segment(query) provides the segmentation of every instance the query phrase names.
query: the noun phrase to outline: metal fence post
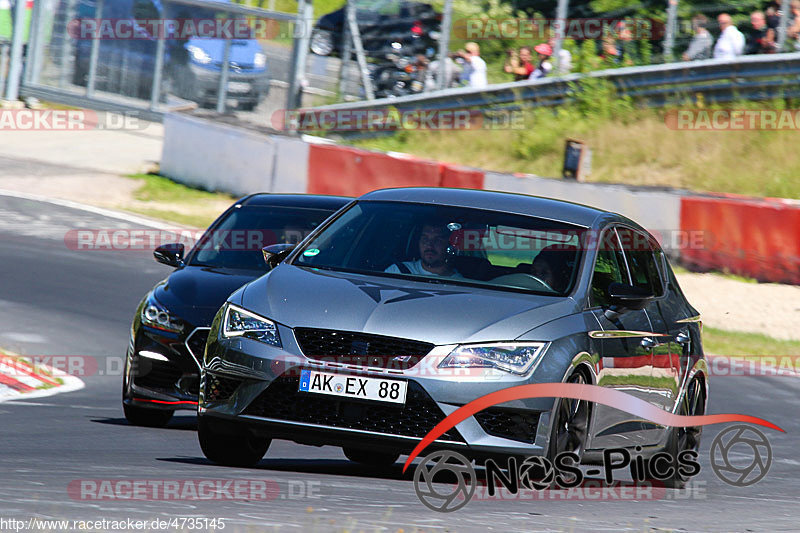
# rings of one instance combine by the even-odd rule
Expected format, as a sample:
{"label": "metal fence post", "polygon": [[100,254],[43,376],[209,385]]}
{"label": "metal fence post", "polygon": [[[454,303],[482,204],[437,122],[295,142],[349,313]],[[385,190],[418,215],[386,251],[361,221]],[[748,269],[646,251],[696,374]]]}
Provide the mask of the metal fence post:
{"label": "metal fence post", "polygon": [[[95,90],[100,41],[98,35],[93,35],[90,53],[90,60],[86,90],[86,96],[90,98],[94,95]],[[96,0],[96,4],[95,15],[96,19],[102,19],[102,13],[104,0]],[[62,69],[65,67],[62,64]]]}
{"label": "metal fence post", "polygon": [[296,109],[302,105],[302,81],[304,77],[305,67],[310,40],[310,36],[313,20],[313,6],[309,0],[298,0],[298,9],[295,23],[294,40],[291,58],[291,65],[289,75],[289,86],[286,106],[287,110]]}
{"label": "metal fence post", "polygon": [[225,109],[230,62],[230,58],[232,39],[230,38],[226,38],[224,48],[223,59],[221,69],[221,73],[218,88],[218,93],[216,109],[217,113],[223,113]]}
{"label": "metal fence post", "polygon": [[665,62],[671,62],[673,58],[673,53],[677,16],[677,8],[678,0],[668,0],[666,30],[664,40],[664,58]]}
{"label": "metal fence post", "polygon": [[339,88],[340,98],[344,98],[346,90],[348,71],[348,67],[350,63],[352,54],[352,42],[348,24],[344,24],[343,29],[343,51],[341,56],[341,60],[339,76]]}
{"label": "metal fence post", "polygon": [[365,54],[359,28],[357,23],[356,14],[356,9],[353,0],[348,0],[346,7],[346,21],[349,27],[351,36],[355,50],[362,81],[367,99],[371,100],[375,99],[374,91],[367,66]]}
{"label": "metal fence post", "polygon": [[23,68],[22,64],[23,60],[23,40],[24,30],[25,0],[16,0],[14,7],[13,18],[13,29],[11,46],[10,61],[5,99],[10,101],[17,100],[19,95],[19,87]]}
{"label": "metal fence post", "polygon": [[567,25],[568,0],[558,0],[556,15],[556,36],[555,45],[552,51],[553,74],[558,75],[560,72],[560,53],[562,49],[563,41]]}
{"label": "metal fence post", "polygon": [[442,21],[440,30],[439,43],[439,78],[437,81],[437,88],[441,90],[446,88],[448,75],[448,63],[449,47],[452,19],[452,14],[453,0],[446,0],[445,2]]}
{"label": "metal fence post", "polygon": [[780,2],[781,10],[781,15],[778,32],[777,52],[782,52],[786,41],[788,21],[790,8],[790,4],[789,0],[783,0]]}
{"label": "metal fence post", "polygon": [[163,67],[164,63],[165,45],[165,32],[164,27],[160,25],[159,28],[159,34],[157,37],[156,55],[152,82],[150,104],[150,109],[154,111],[157,110],[159,103],[161,91]]}
{"label": "metal fence post", "polygon": [[43,1],[35,1],[33,5],[30,24],[29,40],[27,50],[27,56],[22,79],[25,84],[30,83],[34,76],[40,62],[38,56],[41,52],[42,33],[44,29],[42,23],[41,10]]}

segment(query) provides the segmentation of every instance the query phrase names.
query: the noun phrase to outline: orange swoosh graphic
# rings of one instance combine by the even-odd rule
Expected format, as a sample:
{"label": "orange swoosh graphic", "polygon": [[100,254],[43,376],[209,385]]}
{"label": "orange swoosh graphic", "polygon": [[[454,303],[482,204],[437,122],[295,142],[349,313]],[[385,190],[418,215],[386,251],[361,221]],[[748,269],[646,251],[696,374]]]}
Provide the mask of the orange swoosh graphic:
{"label": "orange swoosh graphic", "polygon": [[594,385],[571,383],[543,383],[517,386],[488,394],[470,402],[450,414],[432,429],[413,450],[404,464],[403,473],[411,463],[429,444],[462,421],[478,412],[495,405],[520,399],[547,397],[583,400],[605,405],[612,407],[664,426],[680,427],[699,426],[729,422],[742,422],[756,424],[783,432],[782,428],[766,420],[754,416],[738,414],[723,414],[691,416],[673,414],[643,400],[618,390]]}

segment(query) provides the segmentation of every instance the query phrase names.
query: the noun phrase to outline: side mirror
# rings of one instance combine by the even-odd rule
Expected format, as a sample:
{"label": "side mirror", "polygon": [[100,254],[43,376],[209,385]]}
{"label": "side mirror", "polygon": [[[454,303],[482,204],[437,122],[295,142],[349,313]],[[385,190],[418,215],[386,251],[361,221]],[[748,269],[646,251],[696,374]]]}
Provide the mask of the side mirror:
{"label": "side mirror", "polygon": [[272,244],[261,249],[264,257],[265,262],[270,269],[274,268],[287,257],[295,249],[296,245],[292,244]]}
{"label": "side mirror", "polygon": [[183,261],[185,249],[184,244],[180,243],[170,243],[158,247],[154,250],[153,254],[156,261],[163,264],[174,267],[180,267],[184,265],[184,261]]}
{"label": "side mirror", "polygon": [[612,305],[621,308],[631,310],[639,310],[643,309],[654,299],[654,295],[648,291],[644,289],[627,284],[618,282],[612,282],[608,288],[608,294]]}

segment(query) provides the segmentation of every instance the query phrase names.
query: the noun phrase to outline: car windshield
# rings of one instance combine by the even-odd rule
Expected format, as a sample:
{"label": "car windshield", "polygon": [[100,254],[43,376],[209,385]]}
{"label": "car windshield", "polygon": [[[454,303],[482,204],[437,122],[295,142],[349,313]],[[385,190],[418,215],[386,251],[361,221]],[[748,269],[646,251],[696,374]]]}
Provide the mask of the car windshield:
{"label": "car windshield", "polygon": [[266,266],[263,259],[262,248],[274,244],[297,244],[333,212],[332,210],[289,207],[245,206],[234,209],[219,223],[204,234],[193,250],[189,262],[192,266],[253,270],[265,270]]}
{"label": "car windshield", "polygon": [[540,218],[479,209],[396,202],[368,201],[354,204],[300,250],[292,263],[296,266],[420,280],[438,283],[465,284],[507,290],[519,290],[551,295],[565,295],[571,291],[581,257],[579,243],[586,228]]}

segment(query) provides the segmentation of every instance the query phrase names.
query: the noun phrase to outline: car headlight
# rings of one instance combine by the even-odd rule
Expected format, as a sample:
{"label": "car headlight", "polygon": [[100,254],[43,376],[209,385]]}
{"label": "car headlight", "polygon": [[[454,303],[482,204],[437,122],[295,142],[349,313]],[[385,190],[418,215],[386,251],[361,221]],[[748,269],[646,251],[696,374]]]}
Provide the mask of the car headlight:
{"label": "car headlight", "polygon": [[157,302],[151,292],[148,297],[141,311],[141,322],[147,326],[166,331],[177,333],[183,332],[184,327],[182,321],[176,317],[172,316],[161,304]]}
{"label": "car headlight", "polygon": [[256,340],[278,347],[282,347],[276,324],[270,320],[228,303],[223,322],[222,336],[227,338],[236,337],[244,337]]}
{"label": "car headlight", "polygon": [[255,54],[254,59],[254,66],[257,68],[262,68],[266,66],[267,58],[266,54],[260,52]]}
{"label": "car headlight", "polygon": [[449,354],[445,357],[439,365],[440,368],[494,368],[514,374],[522,375],[527,374],[540,358],[547,343],[539,342],[529,343],[498,343],[474,345],[459,345]]}
{"label": "car headlight", "polygon": [[202,48],[192,45],[186,47],[191,55],[193,60],[201,64],[207,64],[211,62],[211,58]]}

